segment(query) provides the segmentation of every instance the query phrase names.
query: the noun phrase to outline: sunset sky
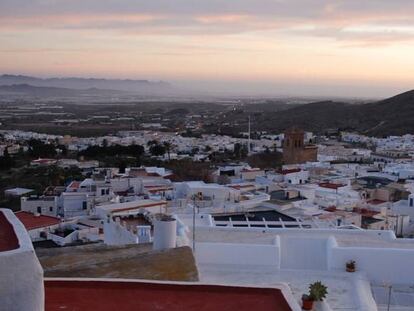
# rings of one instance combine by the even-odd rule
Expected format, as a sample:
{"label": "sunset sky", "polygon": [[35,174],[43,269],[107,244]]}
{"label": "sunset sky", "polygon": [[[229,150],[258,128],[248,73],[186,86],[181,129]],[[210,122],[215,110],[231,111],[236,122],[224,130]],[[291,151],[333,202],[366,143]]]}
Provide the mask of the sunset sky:
{"label": "sunset sky", "polygon": [[386,96],[414,88],[414,0],[186,0],[0,0],[0,73],[25,74],[45,77],[60,76],[100,77],[163,80],[185,87],[221,92],[252,94],[365,96],[370,97]]}

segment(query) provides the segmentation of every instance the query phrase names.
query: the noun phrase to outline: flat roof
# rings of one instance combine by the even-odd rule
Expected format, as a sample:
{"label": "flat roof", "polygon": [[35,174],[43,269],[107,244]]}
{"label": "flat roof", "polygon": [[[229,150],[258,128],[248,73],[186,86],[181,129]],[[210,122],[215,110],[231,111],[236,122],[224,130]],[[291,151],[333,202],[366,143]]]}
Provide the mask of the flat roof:
{"label": "flat roof", "polygon": [[19,196],[22,195],[35,191],[34,189],[22,188],[16,187],[18,188],[6,189],[4,192],[7,194]]}
{"label": "flat roof", "polygon": [[162,200],[163,201],[159,201],[153,200],[146,199],[142,200],[139,200],[121,203],[117,203],[98,205],[97,204],[96,209],[99,209],[104,210],[110,212],[118,212],[132,210],[136,209],[152,207],[162,205],[166,205],[167,203],[166,201]]}
{"label": "flat roof", "polygon": [[28,212],[22,211],[20,211],[15,213],[16,217],[21,221],[27,230],[31,230],[39,228],[47,227],[59,224],[61,221],[59,218],[51,216],[42,215],[38,215],[38,216]]}
{"label": "flat roof", "polygon": [[19,248],[19,244],[18,239],[14,230],[13,226],[8,220],[2,211],[0,211],[0,252],[2,252],[12,250]]}
{"label": "flat roof", "polygon": [[67,280],[45,280],[46,311],[67,309],[68,310],[99,310],[103,311],[110,310],[131,310],[150,311],[157,310],[180,311],[184,310],[213,311],[219,310],[224,311],[242,311],[259,310],[264,311],[269,310],[288,311],[292,310],[280,289],[276,288],[263,288],[208,285],[132,282],[117,281]]}

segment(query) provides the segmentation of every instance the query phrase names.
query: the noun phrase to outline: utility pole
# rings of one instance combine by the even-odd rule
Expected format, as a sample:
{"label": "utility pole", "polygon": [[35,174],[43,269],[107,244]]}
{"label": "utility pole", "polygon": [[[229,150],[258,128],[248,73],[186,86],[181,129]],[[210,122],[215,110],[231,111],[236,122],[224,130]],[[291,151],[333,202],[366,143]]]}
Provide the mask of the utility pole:
{"label": "utility pole", "polygon": [[249,114],[248,121],[248,155],[250,155],[251,151],[251,119]]}
{"label": "utility pole", "polygon": [[392,289],[392,285],[389,285],[388,299],[387,310],[388,311],[390,311],[391,299]]}

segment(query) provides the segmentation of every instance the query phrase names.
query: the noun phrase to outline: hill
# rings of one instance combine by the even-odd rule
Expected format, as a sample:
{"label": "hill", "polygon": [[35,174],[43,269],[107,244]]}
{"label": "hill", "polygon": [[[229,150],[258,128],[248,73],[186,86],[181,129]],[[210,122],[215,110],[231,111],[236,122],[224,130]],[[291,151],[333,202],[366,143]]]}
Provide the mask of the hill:
{"label": "hill", "polygon": [[408,133],[414,133],[414,90],[380,101],[363,104],[353,104],[328,101],[311,103],[298,106],[286,110],[263,114],[255,117],[255,122],[260,130],[266,130],[274,132],[282,131],[287,128],[294,126],[298,126],[306,130],[312,131],[320,133],[328,129],[337,128],[342,130],[357,131],[364,134],[376,136],[401,135]]}
{"label": "hill", "polygon": [[51,87],[75,89],[84,90],[96,88],[97,89],[104,89],[126,91],[140,93],[160,93],[168,91],[171,91],[172,87],[168,83],[161,81],[135,80],[125,79],[126,80],[118,79],[108,79],[86,78],[50,78],[44,79],[35,77],[20,75],[13,75],[5,74],[0,76],[0,85],[13,85],[26,84],[38,87]]}
{"label": "hill", "polygon": [[0,86],[0,95],[13,95],[22,96],[45,97],[64,97],[87,96],[101,96],[105,95],[107,96],[114,95],[114,93],[123,93],[123,91],[105,90],[95,88],[91,88],[83,90],[65,88],[51,87],[40,87],[34,86],[27,84],[14,84],[12,85],[6,85]]}

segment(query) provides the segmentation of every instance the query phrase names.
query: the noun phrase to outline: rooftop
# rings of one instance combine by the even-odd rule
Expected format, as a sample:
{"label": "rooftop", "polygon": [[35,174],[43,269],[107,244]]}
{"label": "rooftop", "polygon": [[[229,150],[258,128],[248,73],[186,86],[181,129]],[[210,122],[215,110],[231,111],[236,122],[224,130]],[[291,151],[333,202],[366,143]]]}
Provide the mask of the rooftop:
{"label": "rooftop", "polygon": [[41,215],[36,215],[28,212],[22,211],[20,211],[15,213],[16,217],[21,221],[27,230],[31,230],[39,228],[47,227],[59,224],[61,221],[59,218],[51,216]]}
{"label": "rooftop", "polygon": [[288,169],[282,170],[279,172],[283,175],[287,175],[288,174],[300,172],[302,170],[299,168],[296,168],[292,169]]}
{"label": "rooftop", "polygon": [[319,186],[323,188],[334,189],[338,189],[347,185],[341,184],[328,183],[330,182],[326,183],[320,183]]}
{"label": "rooftop", "polygon": [[46,277],[72,277],[95,278],[114,278],[137,279],[167,280],[172,281],[198,281],[198,273],[194,258],[191,249],[187,247],[183,247],[160,251],[152,251],[152,244],[141,244],[122,246],[109,246],[99,243],[95,244],[60,248],[41,248],[36,249],[36,253],[43,268]]}
{"label": "rooftop", "polygon": [[164,205],[168,204],[167,203],[166,201],[144,200],[138,200],[136,201],[127,202],[121,203],[117,203],[98,205],[95,207],[98,209],[106,211],[109,213],[124,212],[142,208],[156,207]]}
{"label": "rooftop", "polygon": [[248,311],[255,309],[264,311],[269,310],[288,311],[292,310],[286,300],[281,290],[277,288],[262,288],[208,285],[135,282],[83,280],[66,280],[62,281],[54,280],[45,280],[46,310],[59,310],[63,309],[70,310],[139,310],[143,311],[162,310],[175,311],[188,310],[211,311],[220,310],[225,311],[229,310]]}
{"label": "rooftop", "polygon": [[0,252],[8,251],[11,250],[16,249],[19,247],[19,243],[12,224],[10,223],[2,211],[0,211]]}

